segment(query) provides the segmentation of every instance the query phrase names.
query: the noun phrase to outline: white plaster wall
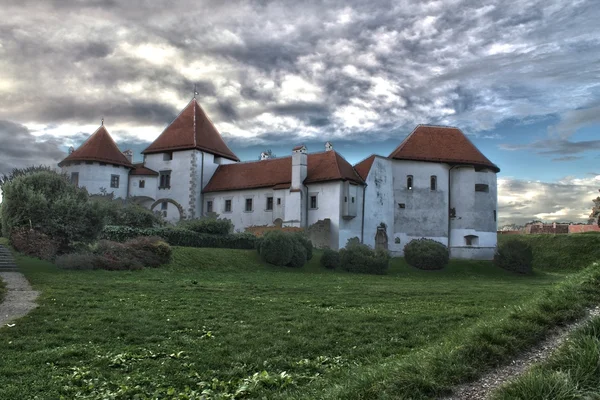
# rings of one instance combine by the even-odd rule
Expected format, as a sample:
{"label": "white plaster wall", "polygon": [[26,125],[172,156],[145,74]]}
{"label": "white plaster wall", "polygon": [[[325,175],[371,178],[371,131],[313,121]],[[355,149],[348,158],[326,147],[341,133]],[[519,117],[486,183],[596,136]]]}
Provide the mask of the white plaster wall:
{"label": "white plaster wall", "polygon": [[[133,197],[134,196],[144,196],[149,197],[156,200],[156,194],[158,190],[158,178],[155,176],[131,175],[129,178],[129,195]],[[144,180],[145,182],[144,188],[140,188],[139,185],[140,180]]]}
{"label": "white plaster wall", "polygon": [[[355,237],[361,239],[362,218],[364,195],[364,185],[349,185],[349,191],[350,195],[348,199],[350,210],[354,209],[356,216],[352,218],[344,217],[342,212],[339,218],[338,248],[342,248],[346,246],[348,239]],[[344,199],[345,196],[343,192],[340,197],[340,209],[343,209]],[[351,200],[351,196],[355,196],[355,202],[352,206]]]}
{"label": "white plaster wall", "polygon": [[[109,164],[101,165],[97,161],[92,164],[87,164],[83,161],[78,165],[74,163],[61,168],[70,177],[73,172],[79,172],[79,187],[85,187],[90,194],[101,194],[100,188],[105,188],[107,193],[114,193],[115,198],[127,198],[129,168],[121,166],[114,166]],[[111,175],[119,175],[119,188],[111,188]]]}
{"label": "white plaster wall", "polygon": [[[365,196],[365,213],[363,243],[375,248],[375,234],[380,223],[383,222],[388,226],[389,249],[392,249],[393,241],[394,201],[393,184],[393,161],[386,158],[377,156],[374,160],[369,174],[366,181],[367,185]],[[362,212],[362,204],[359,206]]]}
{"label": "white plaster wall", "polygon": [[[309,207],[308,212],[308,218],[307,225],[310,226],[318,221],[328,218],[331,220],[330,225],[331,233],[329,246],[334,249],[338,249],[340,237],[340,222],[341,216],[340,201],[342,186],[342,181],[334,181],[330,182],[318,183],[308,185],[308,195],[307,199]],[[310,209],[310,196],[317,194],[317,209]]]}

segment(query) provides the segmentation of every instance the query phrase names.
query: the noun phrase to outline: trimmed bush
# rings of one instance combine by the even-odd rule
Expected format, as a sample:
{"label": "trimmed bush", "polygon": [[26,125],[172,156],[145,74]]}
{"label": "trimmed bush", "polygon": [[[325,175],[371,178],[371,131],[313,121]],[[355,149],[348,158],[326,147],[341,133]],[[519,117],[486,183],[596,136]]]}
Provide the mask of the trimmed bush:
{"label": "trimmed bush", "polygon": [[97,264],[99,264],[97,255],[90,253],[76,253],[72,254],[68,254],[62,255],[57,257],[54,263],[59,267],[64,269],[79,270],[88,270],[95,269]]}
{"label": "trimmed bush", "polygon": [[292,235],[281,231],[270,231],[263,236],[262,242],[260,248],[260,255],[268,263],[279,266],[286,266],[291,262],[294,254],[294,245],[295,241]]}
{"label": "trimmed bush", "polygon": [[10,239],[10,243],[13,248],[18,251],[29,256],[51,261],[56,257],[59,249],[59,242],[38,231],[26,228],[18,228],[20,229],[13,230]]}
{"label": "trimmed bush", "polygon": [[324,250],[320,260],[320,264],[324,267],[328,269],[338,269],[340,266],[340,256],[338,252],[332,249],[326,248]]}
{"label": "trimmed bush", "polygon": [[499,245],[496,250],[494,257],[494,264],[506,270],[522,274],[529,274],[533,273],[533,254],[532,247],[526,242],[519,240],[511,240]]}
{"label": "trimmed bush", "polygon": [[307,260],[311,260],[313,256],[313,245],[311,240],[307,237],[305,233],[301,232],[296,232],[298,233],[294,233],[295,238],[302,244],[306,251],[306,258]]}
{"label": "trimmed bush", "polygon": [[233,231],[234,227],[232,222],[228,219],[214,218],[199,218],[201,219],[183,220],[178,223],[178,227],[199,233],[218,235],[225,235],[229,234]]}
{"label": "trimmed bush", "polygon": [[216,235],[197,233],[186,229],[165,227],[163,228],[153,228],[141,229],[119,226],[106,226],[102,232],[99,238],[120,242],[124,242],[130,239],[142,236],[156,236],[161,238],[172,246],[198,247],[217,248],[246,249],[256,249],[256,237],[248,233],[239,233],[224,235]]}
{"label": "trimmed bush", "polygon": [[440,270],[447,266],[449,259],[449,252],[447,247],[441,243],[431,239],[422,238],[410,241],[404,248],[404,258],[408,264],[416,268],[424,270]]}
{"label": "trimmed bush", "polygon": [[139,238],[131,239],[124,243],[125,248],[132,253],[133,256],[139,260],[144,267],[157,267],[161,265],[167,264],[170,262],[172,254],[172,249],[166,242],[159,237],[137,237]]}
{"label": "trimmed bush", "polygon": [[341,266],[344,270],[357,273],[380,274],[385,274],[389,266],[390,257],[387,251],[380,249],[375,250],[375,251],[368,246],[363,244],[356,244],[349,240],[347,247],[339,252]]}
{"label": "trimmed bush", "polygon": [[291,261],[286,265],[294,268],[301,268],[306,264],[307,260],[307,252],[306,248],[302,242],[296,237],[293,239],[292,256]]}
{"label": "trimmed bush", "polygon": [[105,216],[105,222],[107,225],[126,226],[134,228],[146,228],[159,227],[164,225],[164,221],[160,215],[140,205],[130,202],[126,204],[119,200],[96,200],[102,208]]}

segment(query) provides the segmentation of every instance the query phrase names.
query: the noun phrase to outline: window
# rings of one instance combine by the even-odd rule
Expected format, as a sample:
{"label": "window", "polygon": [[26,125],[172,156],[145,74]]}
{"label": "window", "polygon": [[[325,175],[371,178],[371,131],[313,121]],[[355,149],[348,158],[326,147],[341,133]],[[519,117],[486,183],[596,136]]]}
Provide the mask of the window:
{"label": "window", "polygon": [[489,185],[485,184],[475,184],[475,191],[478,192],[489,192]]}
{"label": "window", "polygon": [[344,198],[344,202],[347,203],[348,201],[348,199],[346,195]]}
{"label": "window", "polygon": [[73,164],[78,165],[82,164],[81,163],[80,161],[77,161]]}
{"label": "window", "polygon": [[163,201],[161,204],[161,210],[167,210],[168,208],[168,203],[167,201]]}
{"label": "window", "polygon": [[208,213],[212,213],[213,211],[213,202],[214,201],[211,200],[207,201],[206,212]]}
{"label": "window", "polygon": [[111,179],[110,186],[112,188],[119,188],[119,175],[111,175]]}
{"label": "window", "polygon": [[493,210],[493,216],[495,222],[497,219],[497,217],[496,210]]}
{"label": "window", "polygon": [[76,186],[78,186],[79,177],[79,173],[78,172],[74,172],[72,173],[71,174],[71,183],[75,185]]}
{"label": "window", "polygon": [[271,211],[269,210],[273,210],[273,197],[267,197],[266,202],[266,210]]}
{"label": "window", "polygon": [[316,209],[317,207],[317,196],[315,195],[311,196],[310,197],[310,208],[312,209]]}
{"label": "window", "polygon": [[99,165],[101,166],[105,166],[106,164],[107,163],[100,162]]}
{"label": "window", "polygon": [[118,165],[113,164],[113,168],[120,168],[120,166]]}
{"label": "window", "polygon": [[252,210],[253,201],[252,198],[247,198],[245,201],[245,211],[247,212],[251,212]]}
{"label": "window", "polygon": [[169,161],[173,159],[173,152],[165,152],[167,153],[163,153],[163,160],[165,161]]}
{"label": "window", "polygon": [[159,175],[160,179],[159,184],[159,189],[166,189],[170,188],[170,181],[171,171],[160,171]]}
{"label": "window", "polygon": [[477,246],[478,244],[478,236],[472,235],[468,235],[464,237],[465,239],[465,245],[468,246]]}
{"label": "window", "polygon": [[93,161],[85,161],[85,164],[89,165],[93,165]]}
{"label": "window", "polygon": [[355,197],[352,197],[351,200],[353,204],[355,201]]}
{"label": "window", "polygon": [[437,177],[435,176],[431,176],[430,179],[430,190],[434,191],[437,190]]}
{"label": "window", "polygon": [[145,180],[140,180],[139,183],[139,188],[145,188]]}
{"label": "window", "polygon": [[413,177],[412,175],[408,175],[407,178],[407,188],[408,190],[412,190],[413,188]]}
{"label": "window", "polygon": [[401,209],[405,209],[405,203],[398,203],[399,208]]}
{"label": "window", "polygon": [[281,205],[281,198],[277,198],[277,205]]}
{"label": "window", "polygon": [[232,200],[228,199],[229,200],[225,200],[225,208],[224,212],[231,212],[232,210]]}

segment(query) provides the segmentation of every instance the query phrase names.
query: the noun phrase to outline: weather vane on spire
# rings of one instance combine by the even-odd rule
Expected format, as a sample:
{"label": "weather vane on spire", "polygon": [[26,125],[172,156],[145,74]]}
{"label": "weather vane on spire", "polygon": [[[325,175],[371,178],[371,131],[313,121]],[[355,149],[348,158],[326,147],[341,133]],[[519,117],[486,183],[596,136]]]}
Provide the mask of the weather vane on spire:
{"label": "weather vane on spire", "polygon": [[103,126],[104,122],[104,117],[102,117],[101,122],[101,126]]}
{"label": "weather vane on spire", "polygon": [[193,97],[195,100],[196,96],[197,95],[198,95],[197,89],[197,85],[195,83],[194,85],[194,97]]}

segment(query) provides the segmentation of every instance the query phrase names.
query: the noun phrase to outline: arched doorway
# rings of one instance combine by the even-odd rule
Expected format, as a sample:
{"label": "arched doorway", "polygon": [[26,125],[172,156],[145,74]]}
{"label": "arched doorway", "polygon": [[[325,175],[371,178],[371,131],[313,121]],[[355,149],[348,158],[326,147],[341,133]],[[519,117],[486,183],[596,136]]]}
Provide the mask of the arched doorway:
{"label": "arched doorway", "polygon": [[149,210],[154,211],[159,204],[163,208],[165,203],[169,203],[175,206],[178,211],[178,219],[173,217],[167,213],[165,209],[157,210],[163,212],[163,216],[168,220],[172,222],[176,222],[180,220],[185,219],[185,215],[183,207],[179,203],[174,200],[167,198],[157,199],[151,206]]}
{"label": "arched doorway", "polygon": [[386,232],[386,228],[385,224],[381,224],[377,229],[377,231],[375,237],[375,248],[377,249],[381,249],[388,250],[388,237]]}

